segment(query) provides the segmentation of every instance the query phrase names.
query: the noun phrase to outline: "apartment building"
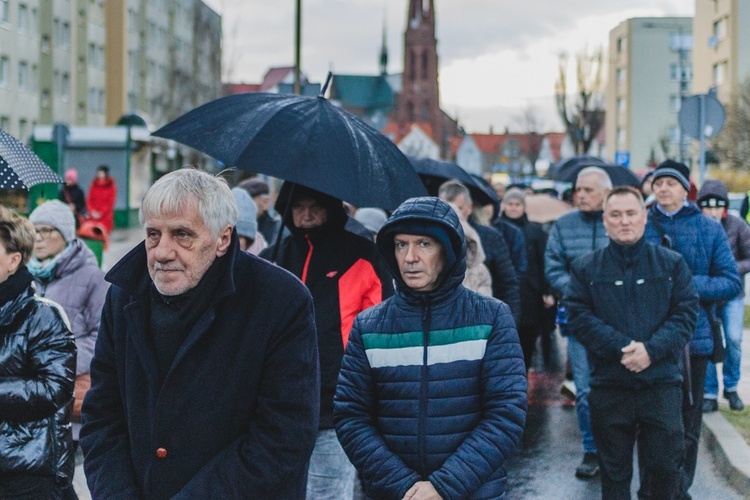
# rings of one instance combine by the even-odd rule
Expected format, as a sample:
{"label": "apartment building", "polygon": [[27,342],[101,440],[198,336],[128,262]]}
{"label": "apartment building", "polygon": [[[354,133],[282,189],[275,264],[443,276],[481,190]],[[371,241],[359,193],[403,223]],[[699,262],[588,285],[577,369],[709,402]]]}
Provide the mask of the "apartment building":
{"label": "apartment building", "polygon": [[114,125],[123,114],[136,113],[158,126],[201,104],[221,96],[221,17],[199,0],[0,0],[0,127],[25,141],[29,138],[33,126],[62,122],[70,125],[93,126]]}
{"label": "apartment building", "polygon": [[704,93],[715,86],[720,101],[728,103],[739,84],[750,77],[750,30],[746,28],[750,23],[750,3],[746,0],[696,0],[693,27],[695,38],[693,57],[695,72],[692,88],[693,93]]}
{"label": "apartment building", "polygon": [[667,17],[663,18],[634,18],[623,21],[609,33],[609,74],[607,91],[606,142],[609,150],[613,152],[611,159],[630,166],[633,170],[642,170],[652,158],[658,163],[668,157],[677,158],[681,156],[680,144],[683,140],[682,155],[686,154],[687,139],[681,138],[678,122],[678,115],[682,98],[689,96],[692,73],[692,18],[682,17]]}

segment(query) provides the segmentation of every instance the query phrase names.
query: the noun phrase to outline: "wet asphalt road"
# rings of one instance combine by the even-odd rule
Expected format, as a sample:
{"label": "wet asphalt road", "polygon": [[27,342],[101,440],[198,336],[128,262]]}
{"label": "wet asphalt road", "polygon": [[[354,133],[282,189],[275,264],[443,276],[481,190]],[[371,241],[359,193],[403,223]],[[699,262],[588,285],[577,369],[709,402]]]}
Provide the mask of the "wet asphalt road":
{"label": "wet asphalt road", "polygon": [[[582,458],[582,446],[572,399],[559,394],[564,375],[561,370],[545,371],[540,365],[537,372],[531,372],[529,378],[529,409],[522,447],[508,463],[508,480],[506,491],[509,499],[598,499],[601,495],[599,476],[591,480],[580,480],[575,477],[575,470]],[[730,500],[743,498],[717,472],[705,443],[701,442],[695,481],[689,492],[694,499],[715,499]],[[637,499],[638,482],[636,465],[632,488],[632,497]],[[560,360],[565,352],[561,349]]]}

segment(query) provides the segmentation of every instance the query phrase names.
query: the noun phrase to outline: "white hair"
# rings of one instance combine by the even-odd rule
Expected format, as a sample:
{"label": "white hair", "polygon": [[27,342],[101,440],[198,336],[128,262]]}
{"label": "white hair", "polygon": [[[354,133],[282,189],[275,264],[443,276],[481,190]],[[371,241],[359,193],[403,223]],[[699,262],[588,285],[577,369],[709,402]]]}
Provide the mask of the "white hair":
{"label": "white hair", "polygon": [[236,226],[238,218],[238,208],[234,197],[227,183],[224,179],[193,168],[185,168],[171,172],[162,177],[151,186],[144,197],[139,212],[139,220],[142,226],[149,217],[183,213],[191,205],[195,203],[203,221],[211,232],[212,237],[216,237],[225,226]]}
{"label": "white hair", "polygon": [[605,190],[611,190],[613,186],[612,182],[607,172],[603,169],[599,167],[595,166],[588,166],[579,171],[577,175],[576,180],[580,179],[582,177],[590,175],[597,175],[600,180],[600,187]]}

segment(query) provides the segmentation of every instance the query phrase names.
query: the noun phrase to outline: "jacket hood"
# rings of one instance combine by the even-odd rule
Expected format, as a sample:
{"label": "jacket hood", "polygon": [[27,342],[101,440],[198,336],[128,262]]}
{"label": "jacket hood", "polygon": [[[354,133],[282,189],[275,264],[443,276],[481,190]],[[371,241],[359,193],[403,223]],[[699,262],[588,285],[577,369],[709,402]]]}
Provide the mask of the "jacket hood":
{"label": "jacket hood", "polygon": [[711,197],[720,199],[726,201],[728,204],[728,191],[725,185],[720,180],[714,179],[710,179],[705,181],[698,194],[697,201],[698,203],[703,199]]}
{"label": "jacket hood", "polygon": [[[294,236],[304,236],[306,233],[312,236],[334,230],[339,230],[343,229],[347,221],[347,215],[341,200],[305,186],[287,181],[283,184],[281,188],[274,207],[278,213],[282,215],[284,224]],[[316,228],[310,229],[301,229],[294,226],[291,210],[291,206],[287,212],[287,208],[292,203],[304,197],[309,197],[314,199],[327,210],[327,221],[322,225]]]}
{"label": "jacket hood", "polygon": [[469,269],[483,264],[486,259],[486,255],[481,243],[480,237],[476,230],[470,225],[468,221],[461,220],[461,223],[466,243],[466,262]]}
{"label": "jacket hood", "polygon": [[[398,291],[408,295],[418,295],[439,296],[454,289],[462,283],[466,269],[466,246],[464,234],[459,218],[449,204],[435,197],[419,197],[409,199],[404,202],[396,209],[377,235],[377,245],[386,264],[395,280]],[[408,226],[413,223],[424,225],[435,225],[445,230],[451,243],[453,252],[456,258],[452,266],[442,271],[439,283],[435,290],[425,293],[414,292],[403,282],[395,256],[394,236],[399,233],[409,233]]]}

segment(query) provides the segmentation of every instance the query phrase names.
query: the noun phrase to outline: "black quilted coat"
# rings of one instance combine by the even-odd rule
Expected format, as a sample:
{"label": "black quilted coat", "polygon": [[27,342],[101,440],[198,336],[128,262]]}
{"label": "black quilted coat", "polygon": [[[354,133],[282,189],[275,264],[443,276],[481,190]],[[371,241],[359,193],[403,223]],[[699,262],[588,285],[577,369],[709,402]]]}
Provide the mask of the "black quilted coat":
{"label": "black quilted coat", "polygon": [[15,298],[0,305],[0,477],[27,476],[53,477],[60,486],[67,486],[72,480],[74,464],[70,419],[76,366],[76,350],[73,336],[66,325],[59,306],[46,300],[34,297],[34,288],[30,286]]}

